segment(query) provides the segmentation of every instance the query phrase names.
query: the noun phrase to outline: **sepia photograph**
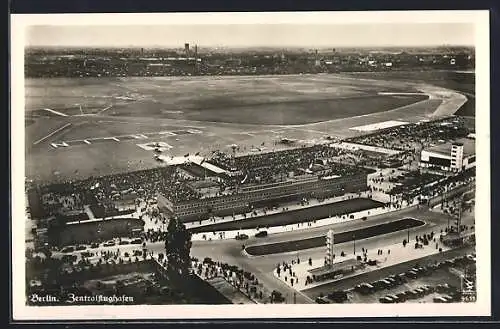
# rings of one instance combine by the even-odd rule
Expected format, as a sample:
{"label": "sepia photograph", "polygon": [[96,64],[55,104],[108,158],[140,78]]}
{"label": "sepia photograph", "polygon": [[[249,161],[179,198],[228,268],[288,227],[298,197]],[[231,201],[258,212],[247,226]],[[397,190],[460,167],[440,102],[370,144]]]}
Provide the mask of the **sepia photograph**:
{"label": "sepia photograph", "polygon": [[73,14],[11,15],[12,238],[13,300],[14,320],[161,319],[440,316],[489,316],[491,311],[490,254],[489,28],[487,11],[410,11],[400,12],[195,13],[189,14]]}

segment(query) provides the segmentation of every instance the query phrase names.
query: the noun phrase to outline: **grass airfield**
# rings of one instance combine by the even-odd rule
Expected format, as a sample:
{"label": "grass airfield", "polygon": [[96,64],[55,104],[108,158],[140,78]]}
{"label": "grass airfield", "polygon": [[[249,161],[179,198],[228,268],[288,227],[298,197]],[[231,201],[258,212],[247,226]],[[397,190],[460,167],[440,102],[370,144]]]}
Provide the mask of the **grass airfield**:
{"label": "grass airfield", "polygon": [[[77,79],[27,79],[25,90],[25,113],[29,121],[26,128],[26,175],[30,180],[53,181],[142,169],[162,165],[153,159],[152,153],[141,148],[137,144],[149,142],[165,142],[171,146],[166,155],[176,156],[199,152],[206,155],[215,150],[230,150],[230,144],[240,145],[240,153],[247,153],[258,146],[262,151],[286,147],[274,143],[282,138],[296,139],[296,146],[325,140],[325,136],[346,137],[360,134],[349,128],[389,120],[416,121],[430,117],[441,103],[440,98],[423,96],[422,85],[405,82],[354,78],[337,75],[291,75],[293,76],[222,77],[103,78]],[[78,141],[67,147],[54,147],[50,144],[64,141]],[[84,139],[111,138],[104,141],[85,143]],[[159,133],[144,140],[140,135],[148,133]],[[171,133],[194,130],[198,133]],[[68,127],[60,131],[56,130],[69,123]],[[52,109],[53,113],[42,109]]]}

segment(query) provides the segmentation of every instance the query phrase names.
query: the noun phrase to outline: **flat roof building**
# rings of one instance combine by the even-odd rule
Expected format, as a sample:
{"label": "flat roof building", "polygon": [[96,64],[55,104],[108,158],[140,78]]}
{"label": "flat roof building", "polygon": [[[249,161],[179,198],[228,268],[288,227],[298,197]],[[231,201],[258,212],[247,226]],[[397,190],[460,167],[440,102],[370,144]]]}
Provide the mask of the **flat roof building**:
{"label": "flat roof building", "polygon": [[475,145],[475,139],[466,138],[456,139],[454,142],[446,142],[439,145],[433,146],[425,149],[421,151],[420,166],[423,168],[438,170],[443,171],[458,172],[476,166]]}

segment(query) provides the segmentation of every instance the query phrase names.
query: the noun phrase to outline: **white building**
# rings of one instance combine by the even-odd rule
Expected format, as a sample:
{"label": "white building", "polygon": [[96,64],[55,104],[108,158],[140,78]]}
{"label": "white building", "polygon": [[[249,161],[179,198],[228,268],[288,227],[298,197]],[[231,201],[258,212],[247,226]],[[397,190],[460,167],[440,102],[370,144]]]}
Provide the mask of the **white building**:
{"label": "white building", "polygon": [[445,143],[422,150],[420,161],[420,166],[424,168],[445,171],[449,171],[458,172],[476,166],[475,145],[475,140],[473,139],[464,138],[451,143]]}

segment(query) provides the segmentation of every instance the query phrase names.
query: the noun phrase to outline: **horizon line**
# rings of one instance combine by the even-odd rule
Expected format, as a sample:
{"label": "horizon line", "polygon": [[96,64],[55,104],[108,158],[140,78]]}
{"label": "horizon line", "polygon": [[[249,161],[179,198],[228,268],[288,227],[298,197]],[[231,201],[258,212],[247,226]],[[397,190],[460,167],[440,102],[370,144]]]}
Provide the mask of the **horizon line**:
{"label": "horizon line", "polygon": [[[315,46],[311,45],[283,46],[257,45],[250,45],[246,46],[240,45],[208,45],[192,44],[197,46],[199,51],[200,47],[211,48],[236,48],[240,49],[249,48],[263,48],[282,49],[291,48],[328,49],[341,49],[364,48],[380,48],[384,49],[395,48],[438,48],[445,47],[468,48],[475,48],[475,45],[465,44],[450,44],[428,45],[393,45],[395,46],[387,45],[351,45],[333,46],[335,45],[327,46]],[[90,45],[25,45],[25,48],[99,48],[103,49],[136,48],[157,48],[180,49],[185,49],[182,45],[125,45],[118,46]]]}

